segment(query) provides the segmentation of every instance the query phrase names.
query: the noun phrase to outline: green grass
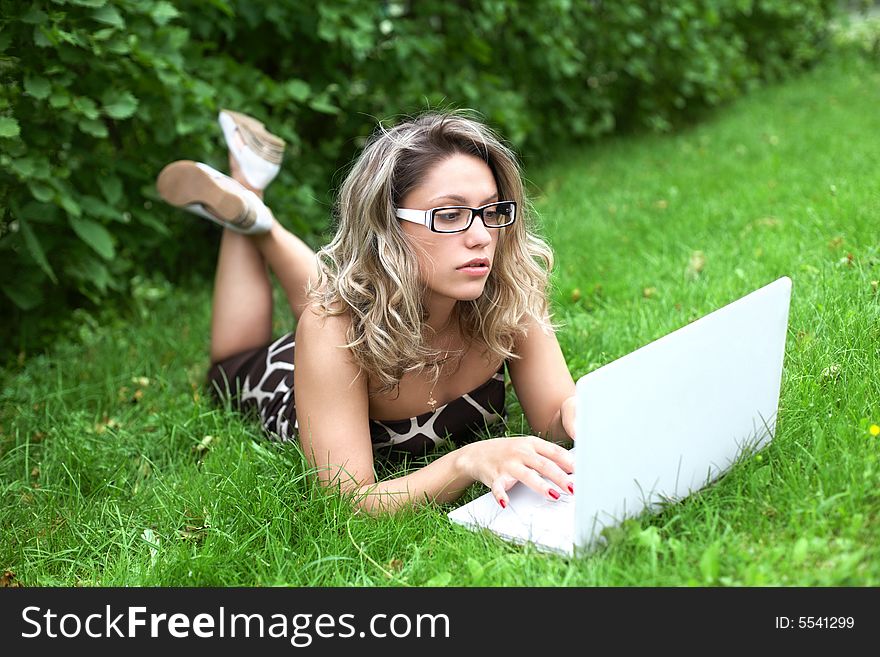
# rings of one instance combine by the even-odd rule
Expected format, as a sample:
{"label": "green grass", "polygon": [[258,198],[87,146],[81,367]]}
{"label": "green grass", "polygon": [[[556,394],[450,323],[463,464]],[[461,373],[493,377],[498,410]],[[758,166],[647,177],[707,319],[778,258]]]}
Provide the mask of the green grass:
{"label": "green grass", "polygon": [[[295,446],[280,447],[263,440],[256,422],[209,404],[201,384],[207,362],[210,286],[142,284],[135,317],[82,318],[80,332],[5,375],[0,402],[0,570],[9,569],[23,585],[559,585],[880,585],[880,441],[868,428],[880,422],[880,297],[875,287],[880,274],[880,169],[880,71],[864,58],[837,56],[803,77],[761,90],[675,135],[620,138],[560,155],[551,166],[528,172],[539,193],[536,203],[558,258],[553,299],[563,349],[575,378],[629,352],[785,274],[794,284],[777,434],[769,449],[739,464],[716,484],[655,516],[635,518],[610,535],[608,545],[591,556],[567,560],[450,525],[441,506],[375,519],[353,514],[343,501],[316,489]],[[289,328],[290,313],[278,310],[278,331]],[[512,425],[522,421],[513,403]]]}

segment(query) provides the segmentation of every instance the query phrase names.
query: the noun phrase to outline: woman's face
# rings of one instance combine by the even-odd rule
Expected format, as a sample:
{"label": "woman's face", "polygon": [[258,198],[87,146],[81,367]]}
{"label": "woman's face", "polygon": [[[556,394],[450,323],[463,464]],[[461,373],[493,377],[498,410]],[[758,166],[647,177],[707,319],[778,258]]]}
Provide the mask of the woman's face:
{"label": "woman's face", "polygon": [[[434,300],[474,300],[482,294],[492,267],[500,229],[487,229],[479,217],[475,217],[471,226],[464,232],[445,234],[433,232],[428,227],[404,220],[400,221],[402,229],[409,238],[418,255],[420,274]],[[424,180],[402,199],[401,208],[423,210],[450,205],[478,207],[499,199],[496,182],[489,165],[472,155],[455,154],[442,161],[429,170]],[[484,266],[472,266],[481,259]]]}

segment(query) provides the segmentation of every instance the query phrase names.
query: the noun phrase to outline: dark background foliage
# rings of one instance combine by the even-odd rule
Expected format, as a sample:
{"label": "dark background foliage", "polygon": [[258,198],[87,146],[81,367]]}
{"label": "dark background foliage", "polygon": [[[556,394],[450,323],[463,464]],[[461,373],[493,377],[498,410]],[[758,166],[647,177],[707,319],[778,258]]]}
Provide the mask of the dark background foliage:
{"label": "dark background foliage", "polygon": [[700,0],[627,2],[558,0],[359,1],[198,0],[0,0],[0,336],[3,362],[24,351],[40,349],[68,321],[72,308],[126,303],[165,282],[210,275],[217,231],[206,222],[187,221],[156,198],[153,181],[164,164],[176,159],[199,159],[225,170],[225,154],[215,119],[223,106],[254,114],[288,142],[284,169],[266,197],[282,222],[316,247],[327,235],[335,186],[376,123],[431,108],[462,107],[477,109],[532,165],[559,147],[618,131],[641,129],[667,130],[765,80],[779,78],[813,63],[826,47],[835,0]]}

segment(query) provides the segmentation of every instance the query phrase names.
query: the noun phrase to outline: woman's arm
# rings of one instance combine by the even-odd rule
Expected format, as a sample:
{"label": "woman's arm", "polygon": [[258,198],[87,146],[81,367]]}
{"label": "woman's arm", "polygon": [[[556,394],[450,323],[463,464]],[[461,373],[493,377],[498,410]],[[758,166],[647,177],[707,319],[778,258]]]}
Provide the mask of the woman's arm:
{"label": "woman's arm", "polygon": [[[444,503],[454,501],[474,482],[480,481],[489,487],[501,506],[505,508],[508,501],[507,490],[520,481],[549,500],[556,501],[561,491],[574,492],[571,474],[574,468],[573,457],[563,448],[536,437],[522,436],[513,438],[496,438],[470,443],[433,461],[429,464],[405,476],[369,485],[361,485],[354,491],[357,505],[371,513],[393,511],[419,503],[439,502]],[[543,477],[547,477],[553,483],[549,485]]]}
{"label": "woman's arm", "polygon": [[316,468],[321,482],[351,494],[359,507],[373,514],[427,502],[447,502],[457,499],[474,481],[481,481],[491,488],[499,501],[506,501],[506,491],[519,480],[552,500],[556,490],[541,477],[546,476],[562,490],[571,490],[573,463],[567,452],[545,441],[530,437],[493,439],[470,444],[456,450],[405,476],[379,482],[375,482],[372,448],[369,431],[369,408],[366,377],[353,362],[344,346],[348,320],[342,316],[318,318],[308,307],[300,317],[296,335],[294,382],[300,441],[305,455],[311,465]]}
{"label": "woman's arm", "polygon": [[512,382],[521,406],[529,424],[542,437],[555,442],[560,442],[574,438],[574,406],[575,384],[569,371],[555,334],[542,329],[537,322],[532,321],[527,328],[527,334],[517,342],[516,349],[520,359],[512,359],[508,365]]}

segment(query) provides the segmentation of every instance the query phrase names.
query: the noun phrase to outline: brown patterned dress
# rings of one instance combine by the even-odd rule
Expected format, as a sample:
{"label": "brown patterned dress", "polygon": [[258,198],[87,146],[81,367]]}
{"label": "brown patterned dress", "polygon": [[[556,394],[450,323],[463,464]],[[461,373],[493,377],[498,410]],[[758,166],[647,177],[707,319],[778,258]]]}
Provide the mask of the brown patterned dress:
{"label": "brown patterned dress", "polygon": [[[294,335],[286,334],[267,346],[243,352],[213,364],[206,378],[217,400],[230,399],[235,407],[243,411],[258,410],[262,426],[269,438],[284,441],[296,440],[297,425],[294,390]],[[447,439],[457,446],[472,441],[489,427],[506,418],[504,379],[504,364],[488,381],[472,391],[438,408],[415,417],[392,421],[369,420],[374,455],[394,459],[404,456],[421,456],[434,449]]]}

